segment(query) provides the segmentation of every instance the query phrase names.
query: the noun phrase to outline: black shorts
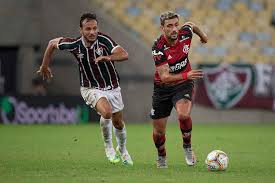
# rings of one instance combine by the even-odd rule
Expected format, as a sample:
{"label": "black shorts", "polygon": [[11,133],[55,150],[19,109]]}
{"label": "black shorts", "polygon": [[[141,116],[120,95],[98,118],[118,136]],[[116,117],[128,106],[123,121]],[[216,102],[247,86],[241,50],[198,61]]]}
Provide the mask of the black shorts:
{"label": "black shorts", "polygon": [[187,99],[191,101],[192,101],[193,89],[194,85],[192,81],[188,81],[180,84],[171,86],[162,84],[162,85],[158,84],[154,84],[154,90],[152,98],[152,107],[151,111],[150,116],[153,119],[157,119],[164,118],[170,116],[172,109],[180,99]]}

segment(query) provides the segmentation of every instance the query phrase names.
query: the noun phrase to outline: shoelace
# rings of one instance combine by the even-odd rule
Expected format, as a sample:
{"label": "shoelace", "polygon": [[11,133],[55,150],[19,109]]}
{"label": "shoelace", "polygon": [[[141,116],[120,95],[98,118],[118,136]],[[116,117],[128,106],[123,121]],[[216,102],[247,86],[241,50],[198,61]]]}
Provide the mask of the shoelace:
{"label": "shoelace", "polygon": [[166,159],[164,158],[158,158],[157,162],[159,166],[166,166]]}
{"label": "shoelace", "polygon": [[130,156],[126,153],[127,154],[122,155],[122,159],[125,161],[126,161],[130,159]]}
{"label": "shoelace", "polygon": [[114,150],[108,150],[107,149],[106,154],[108,157],[112,157],[116,155],[114,154],[116,154]]}
{"label": "shoelace", "polygon": [[189,159],[193,159],[192,149],[191,151],[191,149],[187,149],[185,150],[187,158]]}

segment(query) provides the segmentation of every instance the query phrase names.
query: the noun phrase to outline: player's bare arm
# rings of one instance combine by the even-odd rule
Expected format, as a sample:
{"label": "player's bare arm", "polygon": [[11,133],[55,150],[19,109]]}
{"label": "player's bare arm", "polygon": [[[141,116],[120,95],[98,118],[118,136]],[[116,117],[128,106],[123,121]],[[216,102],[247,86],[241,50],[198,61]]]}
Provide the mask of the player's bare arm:
{"label": "player's bare arm", "polygon": [[58,37],[60,38],[57,38],[50,40],[44,54],[43,60],[41,65],[37,73],[43,77],[43,79],[49,79],[53,77],[53,75],[50,68],[49,69],[49,64],[53,53],[55,49],[56,49],[59,42],[62,38],[63,37]]}
{"label": "player's bare arm", "polygon": [[208,38],[206,33],[201,30],[197,25],[192,22],[187,22],[183,25],[188,25],[192,27],[193,32],[199,36],[200,38],[201,43],[206,43],[208,42]]}
{"label": "player's bare arm", "polygon": [[162,82],[167,83],[169,83],[184,80],[193,80],[203,78],[203,74],[202,70],[192,70],[188,72],[184,72],[177,74],[173,74],[169,72],[170,70],[169,66],[168,64],[164,64],[164,65],[157,67],[157,70],[159,74],[162,81]]}
{"label": "player's bare arm", "polygon": [[118,62],[127,60],[128,58],[128,54],[121,46],[117,46],[119,47],[116,47],[113,51],[111,55],[105,56],[101,56],[95,59],[95,61],[96,63],[101,62],[116,61]]}

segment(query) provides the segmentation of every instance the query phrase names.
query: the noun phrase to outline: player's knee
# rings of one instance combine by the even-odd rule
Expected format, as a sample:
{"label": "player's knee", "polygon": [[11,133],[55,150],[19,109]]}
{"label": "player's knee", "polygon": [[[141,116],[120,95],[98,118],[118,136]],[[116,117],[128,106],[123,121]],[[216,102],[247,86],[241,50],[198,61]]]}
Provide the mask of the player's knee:
{"label": "player's knee", "polygon": [[100,112],[102,117],[106,119],[110,119],[112,117],[112,113],[111,109],[105,109]]}
{"label": "player's knee", "polygon": [[120,130],[123,129],[124,125],[124,121],[122,120],[117,120],[113,119],[113,125],[115,128]]}
{"label": "player's knee", "polygon": [[163,128],[154,128],[154,134],[158,136],[162,136],[165,135],[165,129]]}
{"label": "player's knee", "polygon": [[178,114],[178,119],[181,120],[185,120],[191,117],[190,116],[188,113],[180,113],[182,114]]}
{"label": "player's knee", "polygon": [[124,125],[115,123],[113,123],[113,125],[116,129],[121,130],[123,129]]}
{"label": "player's knee", "polygon": [[156,135],[159,136],[164,136],[165,135],[165,131],[163,130],[161,131],[157,131]]}

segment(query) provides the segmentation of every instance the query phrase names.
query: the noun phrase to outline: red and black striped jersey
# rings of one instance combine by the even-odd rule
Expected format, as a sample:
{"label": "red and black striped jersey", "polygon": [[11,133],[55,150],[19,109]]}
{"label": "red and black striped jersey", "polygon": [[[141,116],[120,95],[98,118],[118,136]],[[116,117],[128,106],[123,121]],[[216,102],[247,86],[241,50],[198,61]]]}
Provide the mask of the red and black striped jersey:
{"label": "red and black striped jersey", "polygon": [[100,89],[113,89],[119,86],[119,76],[116,70],[115,65],[113,61],[109,62],[101,62],[97,64],[95,63],[95,59],[100,56],[104,56],[111,55],[114,49],[119,46],[119,45],[108,36],[102,33],[98,33],[98,36],[95,42],[89,47],[86,46],[83,37],[77,38],[76,39],[72,38],[65,38],[61,39],[57,46],[61,50],[66,50],[70,52],[74,55],[77,60],[79,68],[80,85],[84,87],[94,87]]}
{"label": "red and black striped jersey", "polygon": [[[187,72],[191,70],[191,66],[189,62],[188,55],[191,44],[191,42],[193,34],[192,27],[188,25],[183,25],[180,29],[178,33],[178,39],[175,45],[170,45],[167,41],[164,35],[161,35],[154,43],[152,47],[152,54],[155,64],[156,67],[160,66],[164,64],[168,64],[170,69],[170,73],[177,74],[183,72]],[[154,82],[157,84],[162,82],[159,75],[156,68]],[[176,82],[174,83],[178,83],[180,82]]]}

